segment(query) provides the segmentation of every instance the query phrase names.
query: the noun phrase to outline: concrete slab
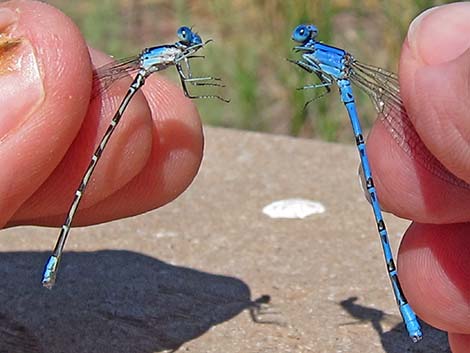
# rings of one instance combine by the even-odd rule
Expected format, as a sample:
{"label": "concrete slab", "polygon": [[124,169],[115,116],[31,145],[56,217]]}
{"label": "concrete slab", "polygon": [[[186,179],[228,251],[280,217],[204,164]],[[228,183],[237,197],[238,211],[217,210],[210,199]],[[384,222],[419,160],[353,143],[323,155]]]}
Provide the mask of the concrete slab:
{"label": "concrete slab", "polygon": [[[364,198],[357,178],[358,158],[354,147],[315,141],[213,128],[207,128],[205,158],[200,173],[189,190],[172,204],[144,215],[93,227],[73,229],[68,243],[57,286],[50,292],[40,286],[42,268],[57,235],[56,229],[21,227],[0,232],[0,270],[2,281],[0,289],[0,352],[107,352],[111,353],[176,351],[181,352],[362,352],[418,352],[435,353],[449,352],[446,334],[425,326],[425,339],[414,346],[407,337],[392,296],[370,207]],[[273,201],[300,198],[320,202],[326,210],[302,219],[273,219],[262,213],[263,208]],[[408,222],[386,215],[392,243],[395,250]]]}

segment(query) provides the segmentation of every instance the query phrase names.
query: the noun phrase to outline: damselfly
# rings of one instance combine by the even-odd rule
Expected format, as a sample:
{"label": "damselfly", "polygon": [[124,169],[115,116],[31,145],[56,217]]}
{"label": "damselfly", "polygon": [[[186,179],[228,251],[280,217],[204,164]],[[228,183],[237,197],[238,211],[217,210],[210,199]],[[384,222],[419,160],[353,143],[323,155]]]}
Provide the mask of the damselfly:
{"label": "damselfly", "polygon": [[144,49],[141,54],[136,56],[107,65],[97,70],[97,77],[101,87],[97,90],[100,92],[105,91],[114,82],[133,73],[137,73],[112,120],[99,145],[93,155],[76,192],[61,230],[53,253],[46,264],[42,281],[43,285],[50,289],[55,283],[59,264],[62,256],[64,246],[71,227],[72,221],[84,192],[98,161],[129,103],[137,91],[144,85],[146,78],[154,72],[161,71],[171,66],[176,67],[184,93],[188,98],[216,98],[228,103],[229,101],[217,95],[192,95],[188,90],[188,84],[200,86],[223,86],[218,83],[219,79],[212,77],[193,77],[189,59],[197,57],[194,53],[204,47],[210,40],[203,43],[200,36],[184,25],[178,29],[177,34],[179,41],[173,44],[162,45]]}
{"label": "damselfly", "polygon": [[[338,86],[341,99],[347,109],[354,134],[361,161],[361,165],[374,214],[386,263],[389,276],[401,314],[410,337],[416,342],[422,338],[422,331],[416,316],[406,299],[399,283],[397,272],[380,206],[378,201],[370,167],[362,131],[356,108],[355,99],[351,85],[351,81],[362,89],[370,96],[382,118],[386,121],[403,147],[411,148],[410,142],[419,140],[409,121],[403,118],[406,112],[399,94],[399,85],[396,75],[385,70],[361,63],[354,59],[352,55],[341,49],[318,42],[316,38],[318,31],[314,25],[298,25],[293,32],[292,39],[301,44],[293,49],[302,53],[302,60],[289,60],[308,72],[316,75],[321,83],[304,86],[300,89],[308,89],[325,88],[327,94],[334,83]],[[442,178],[448,178],[445,170],[440,171],[436,168],[435,173]],[[408,137],[400,135],[404,128],[408,132]],[[315,98],[305,104],[311,103]],[[423,144],[421,148],[426,148]]]}

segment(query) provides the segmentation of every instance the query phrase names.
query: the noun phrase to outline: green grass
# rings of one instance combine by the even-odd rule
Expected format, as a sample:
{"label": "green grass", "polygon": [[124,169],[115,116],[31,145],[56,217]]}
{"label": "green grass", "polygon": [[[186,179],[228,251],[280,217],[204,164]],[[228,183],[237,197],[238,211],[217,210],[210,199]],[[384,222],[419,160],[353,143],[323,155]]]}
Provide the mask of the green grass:
{"label": "green grass", "polygon": [[[305,102],[320,92],[295,90],[299,87],[313,81],[313,77],[286,61],[286,57],[297,58],[291,49],[294,44],[289,37],[293,29],[299,23],[314,23],[319,29],[319,39],[333,45],[345,48],[362,61],[395,71],[401,46],[410,22],[418,13],[430,7],[447,1],[416,0],[412,1],[360,0],[309,1],[251,0],[164,1],[154,0],[84,0],[73,2],[66,0],[50,0],[52,4],[60,8],[77,22],[90,44],[117,57],[135,54],[143,47],[176,41],[175,30],[181,25],[193,25],[204,39],[215,39],[204,50],[205,59],[194,61],[194,70],[196,74],[217,76],[222,78],[227,88],[216,91],[231,99],[231,103],[226,105],[218,101],[199,100],[197,104],[203,120],[206,124],[252,130],[320,138],[332,141],[351,141],[347,119],[338,97],[323,97],[304,108]],[[364,95],[359,95],[358,102],[360,114],[366,129],[376,117],[373,106]],[[198,88],[197,92],[209,92]],[[332,96],[337,94],[334,88]]]}

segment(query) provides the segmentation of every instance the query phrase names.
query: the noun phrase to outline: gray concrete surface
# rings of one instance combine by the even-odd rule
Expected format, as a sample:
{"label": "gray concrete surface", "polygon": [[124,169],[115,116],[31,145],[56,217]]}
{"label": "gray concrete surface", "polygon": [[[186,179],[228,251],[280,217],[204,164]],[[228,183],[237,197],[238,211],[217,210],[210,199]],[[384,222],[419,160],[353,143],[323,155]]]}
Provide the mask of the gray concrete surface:
{"label": "gray concrete surface", "polygon": [[[407,338],[392,296],[370,207],[364,199],[357,178],[358,159],[354,147],[314,141],[212,128],[207,128],[205,158],[200,173],[188,191],[172,204],[141,216],[92,227],[74,229],[68,242],[58,285],[50,292],[40,286],[41,270],[58,233],[56,229],[22,227],[1,231],[0,352],[96,352],[111,353],[176,351],[181,352],[375,352],[395,353],[410,352],[449,352],[446,334],[425,326],[425,340],[414,346]],[[302,198],[322,202],[327,212],[302,219],[272,219],[262,213],[263,207],[275,200]],[[388,215],[386,219],[394,250],[398,246],[400,235],[408,223]],[[268,295],[271,302],[262,305]]]}

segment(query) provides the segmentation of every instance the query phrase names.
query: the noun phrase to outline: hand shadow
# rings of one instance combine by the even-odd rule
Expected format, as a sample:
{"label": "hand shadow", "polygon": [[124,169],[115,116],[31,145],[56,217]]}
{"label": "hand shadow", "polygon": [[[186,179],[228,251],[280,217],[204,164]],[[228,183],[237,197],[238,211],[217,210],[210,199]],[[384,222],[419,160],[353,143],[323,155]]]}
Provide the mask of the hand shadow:
{"label": "hand shadow", "polygon": [[423,331],[423,339],[417,343],[413,343],[409,337],[403,322],[401,322],[395,326],[389,331],[384,332],[383,322],[394,315],[389,315],[380,310],[364,306],[356,303],[358,297],[351,297],[338,303],[357,321],[342,324],[345,325],[351,325],[365,323],[369,322],[380,337],[382,346],[385,352],[390,353],[401,353],[405,352],[426,353],[451,353],[448,342],[446,333],[426,324],[422,321],[420,321]]}
{"label": "hand shadow", "polygon": [[61,265],[58,282],[51,291],[42,287],[40,282],[42,269],[49,253],[29,252],[3,253],[0,257],[0,272],[2,280],[0,295],[0,352],[48,352],[52,353],[97,352],[103,353],[146,352],[159,352],[178,349],[182,344],[203,334],[213,326],[231,319],[245,309],[253,310],[255,314],[270,298],[266,295],[252,302],[249,286],[237,278],[212,274],[182,267],[174,266],[144,255],[126,251],[100,251],[91,253],[67,253]]}

